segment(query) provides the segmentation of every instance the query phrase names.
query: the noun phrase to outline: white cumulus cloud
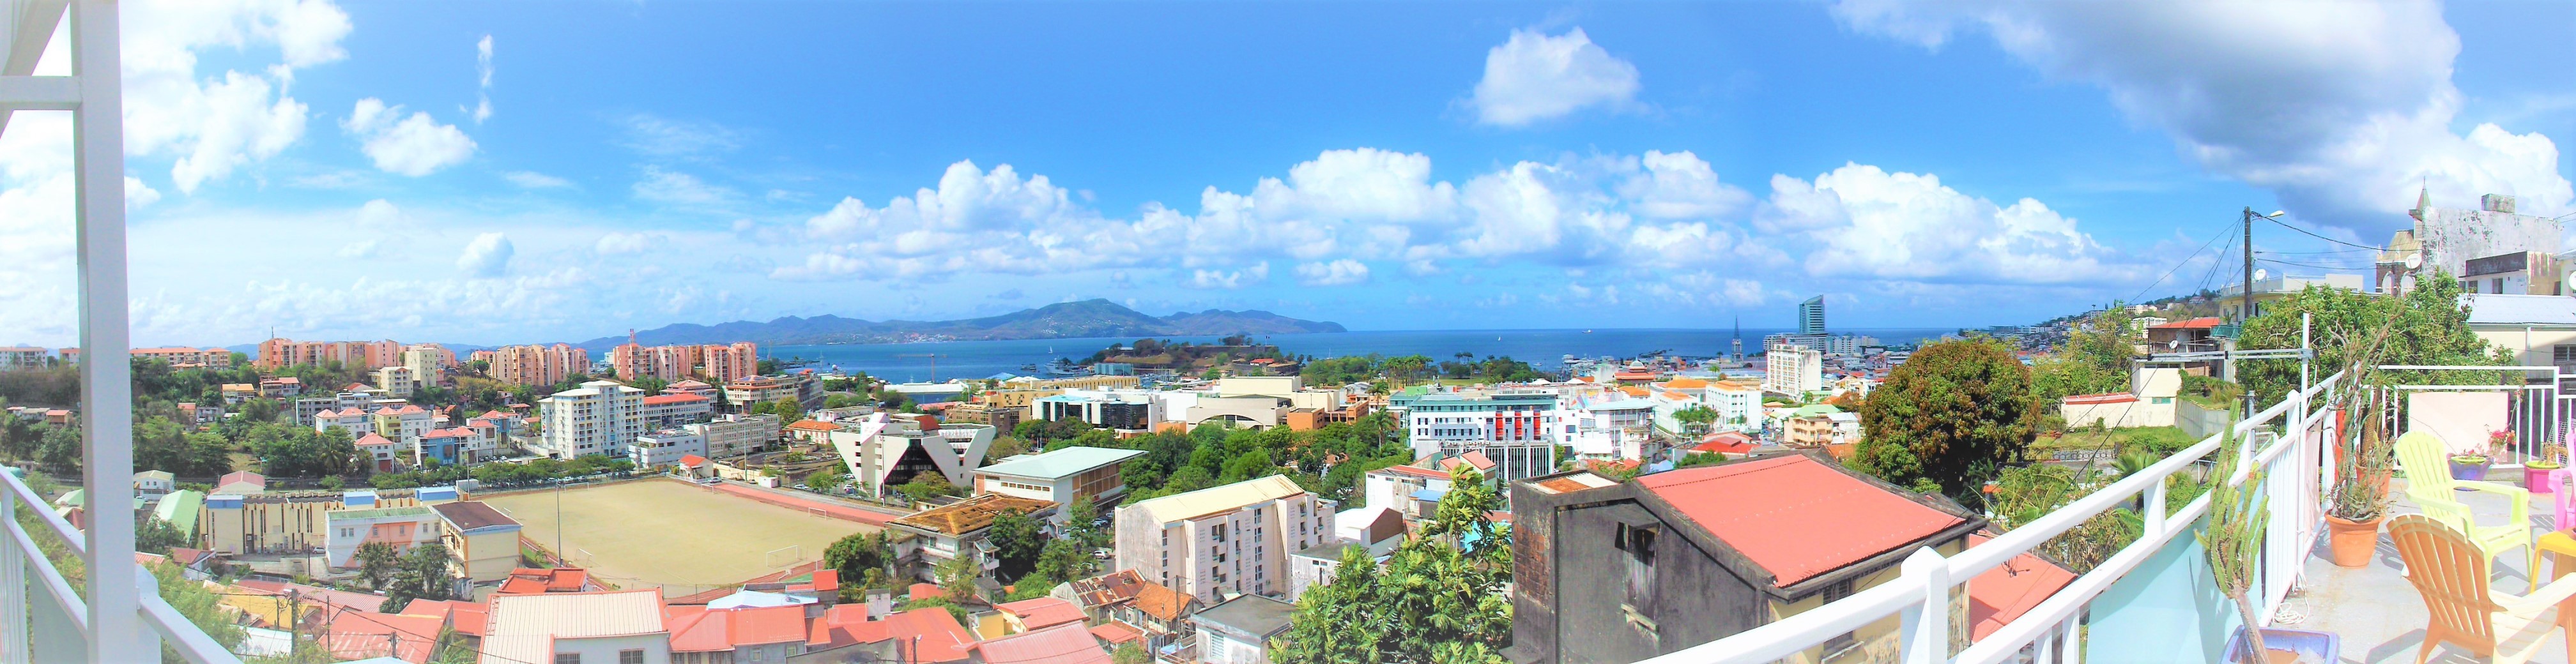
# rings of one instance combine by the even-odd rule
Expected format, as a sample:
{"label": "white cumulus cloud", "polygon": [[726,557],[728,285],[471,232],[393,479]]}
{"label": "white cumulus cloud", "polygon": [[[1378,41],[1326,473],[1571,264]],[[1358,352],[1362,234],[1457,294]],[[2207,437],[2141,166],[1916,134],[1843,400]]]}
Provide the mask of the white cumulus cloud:
{"label": "white cumulus cloud", "polygon": [[708,183],[697,177],[683,172],[667,170],[657,167],[645,167],[642,178],[631,187],[634,195],[639,199],[651,202],[679,205],[706,206],[728,202],[737,198],[738,192],[728,187]]}
{"label": "white cumulus cloud", "polygon": [[1358,261],[1345,258],[1332,261],[1300,264],[1294,270],[1300,283],[1309,286],[1340,286],[1366,283],[1369,278],[1369,267]]}
{"label": "white cumulus cloud", "polygon": [[1189,287],[1203,289],[1237,289],[1248,286],[1257,285],[1267,280],[1268,274],[1268,263],[1261,262],[1244,269],[1231,271],[1200,269],[1192,271],[1191,279],[1185,284]]}
{"label": "white cumulus cloud", "polygon": [[594,252],[604,255],[617,255],[641,253],[653,247],[668,242],[667,237],[651,233],[612,232],[601,237],[594,245]]}
{"label": "white cumulus cloud", "polygon": [[2086,3],[2039,0],[1964,0],[1937,3],[1841,0],[1831,13],[1856,29],[1936,49],[1960,33],[1983,31],[2013,56],[2051,77],[2098,86],[2127,117],[2170,134],[2184,156],[2217,173],[2271,189],[2300,217],[2380,232],[2398,226],[2415,200],[2418,182],[2429,182],[2436,205],[2467,207],[2482,193],[2518,194],[2523,212],[2553,215],[2567,211],[2576,191],[2558,170],[2559,152],[2549,137],[2488,124],[2454,130],[2463,98],[2452,79],[2461,41],[2432,0],[2386,0],[2371,2],[2234,2],[2222,0]]}
{"label": "white cumulus cloud", "polygon": [[478,146],[454,125],[436,123],[426,111],[417,111],[405,118],[399,105],[389,106],[377,98],[369,97],[357,101],[349,117],[342,122],[343,128],[361,139],[363,151],[378,169],[391,173],[415,177],[424,176],[443,168],[461,163],[470,158]]}
{"label": "white cumulus cloud", "polygon": [[1554,37],[1535,30],[1515,30],[1506,42],[1489,50],[1482,78],[1475,87],[1470,103],[1482,124],[1516,127],[1565,116],[1588,107],[1622,108],[1635,105],[1635,95],[1641,89],[1637,67],[1594,44],[1582,29],[1576,28]]}
{"label": "white cumulus cloud", "polygon": [[476,43],[478,80],[478,102],[471,114],[475,122],[480,124],[488,119],[493,113],[489,93],[492,86],[493,69],[493,46],[492,35],[486,34]]}
{"label": "white cumulus cloud", "polygon": [[505,179],[515,186],[527,189],[563,188],[572,186],[571,182],[563,178],[531,171],[509,171],[502,174]]}
{"label": "white cumulus cloud", "polygon": [[1757,226],[1768,232],[1802,236],[1815,246],[1804,260],[1809,274],[1939,282],[1996,283],[2106,283],[2138,278],[2138,268],[2078,229],[2075,219],[2064,217],[2035,199],[2024,198],[2005,206],[1943,186],[1936,175],[1886,171],[1876,166],[1849,164],[1808,181],[1784,175],[1773,176],[1773,192],[1756,215]]}
{"label": "white cumulus cloud", "polygon": [[463,250],[456,262],[457,267],[472,277],[485,278],[499,277],[505,274],[514,252],[513,245],[503,232],[486,232],[478,235]]}

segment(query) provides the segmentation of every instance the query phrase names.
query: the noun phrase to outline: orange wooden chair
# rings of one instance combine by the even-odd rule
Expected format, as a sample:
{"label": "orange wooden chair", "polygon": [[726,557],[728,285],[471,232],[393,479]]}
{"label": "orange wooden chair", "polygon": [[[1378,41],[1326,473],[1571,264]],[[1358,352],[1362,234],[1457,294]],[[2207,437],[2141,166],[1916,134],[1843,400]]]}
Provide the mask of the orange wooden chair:
{"label": "orange wooden chair", "polygon": [[[2450,643],[2501,664],[2520,664],[2538,655],[2552,630],[2576,631],[2576,577],[2561,577],[2525,597],[2491,590],[2491,560],[2482,548],[2448,524],[2419,514],[2392,518],[2388,528],[2407,570],[2406,576],[2422,597],[2431,617],[2417,662],[2423,664],[2440,643]],[[2576,639],[2569,639],[2567,661],[2576,661]]]}

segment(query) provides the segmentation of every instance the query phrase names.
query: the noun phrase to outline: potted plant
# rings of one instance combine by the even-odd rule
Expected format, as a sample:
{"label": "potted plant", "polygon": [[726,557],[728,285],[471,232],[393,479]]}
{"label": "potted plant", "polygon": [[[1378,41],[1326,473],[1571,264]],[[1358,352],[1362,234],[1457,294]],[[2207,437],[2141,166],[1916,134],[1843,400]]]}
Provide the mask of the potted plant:
{"label": "potted plant", "polygon": [[2221,653],[2222,662],[2260,664],[2313,657],[2326,662],[2339,661],[2339,637],[2331,633],[2300,630],[2258,628],[2261,622],[2251,596],[2268,520],[2265,503],[2244,491],[2243,486],[2260,486],[2265,473],[2255,470],[2241,486],[2231,483],[2243,455],[2232,433],[2223,443],[2221,460],[2211,478],[2209,515],[2205,529],[2196,537],[2204,548],[2214,583],[2236,605],[2243,625]]}
{"label": "potted plant", "polygon": [[2511,443],[2513,434],[2510,430],[2490,431],[2487,447],[2489,454],[2455,454],[2449,458],[2453,479],[2473,481],[2484,480],[2494,454],[2498,454]]}
{"label": "potted plant", "polygon": [[2532,494],[2552,494],[2556,491],[2555,483],[2550,481],[2551,474],[2565,467],[2566,455],[2566,446],[2562,443],[2547,443],[2542,446],[2540,457],[2526,462],[2524,468],[2524,485]]}
{"label": "potted plant", "polygon": [[2376,549],[2379,527],[2386,514],[2388,503],[2387,481],[2392,469],[2393,449],[2380,425],[2374,419],[2360,426],[2349,452],[2339,455],[2335,484],[2329,489],[2327,515],[2331,561],[2338,566],[2357,568],[2367,566]]}

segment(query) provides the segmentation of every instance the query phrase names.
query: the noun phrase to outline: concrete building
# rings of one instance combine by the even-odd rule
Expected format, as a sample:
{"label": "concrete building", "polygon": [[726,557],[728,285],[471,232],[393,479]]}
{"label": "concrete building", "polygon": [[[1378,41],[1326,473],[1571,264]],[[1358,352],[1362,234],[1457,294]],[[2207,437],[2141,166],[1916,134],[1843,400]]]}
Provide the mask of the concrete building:
{"label": "concrete building", "polygon": [[158,348],[137,348],[130,351],[133,358],[159,360],[175,369],[205,368],[226,369],[231,368],[232,352],[219,348],[162,347]]}
{"label": "concrete building", "polygon": [[661,468],[679,463],[683,457],[694,455],[704,457],[707,453],[707,440],[705,435],[678,428],[665,428],[639,436],[630,444],[628,451],[630,458],[639,469]]}
{"label": "concrete building", "polygon": [[353,440],[375,432],[374,418],[365,411],[355,408],[343,410],[326,410],[318,412],[314,415],[312,425],[317,432],[325,432],[335,428],[346,431]]}
{"label": "concrete building", "polygon": [[1304,491],[1286,477],[1275,475],[1228,485],[1157,498],[1118,508],[1116,512],[1115,557],[1118,569],[1137,571],[1143,578],[1196,596],[1213,597],[1228,594],[1284,595],[1290,588],[1287,556],[1330,539],[1334,530],[1332,505]]}
{"label": "concrete building", "polygon": [[[2479,209],[2434,208],[2428,191],[2420,191],[2417,207],[2408,212],[2414,223],[2410,229],[2397,232],[2379,259],[2380,292],[2400,292],[2415,280],[2440,272],[2462,280],[2465,287],[2474,261],[2515,254],[2555,257],[2561,252],[2563,221],[2556,218],[2517,214],[2514,196],[2491,194],[2481,197]],[[2535,274],[2530,269],[2539,266],[2527,260],[2519,270],[2487,268],[2484,280],[2465,290],[2473,293],[2500,294],[2559,294],[2564,285],[2533,283],[2560,281],[2564,275],[2555,273]],[[2507,272],[2524,271],[2520,289],[2500,288]],[[2414,267],[2404,264],[2409,256],[2420,259]]]}
{"label": "concrete building", "polygon": [[565,459],[590,454],[626,456],[626,446],[645,431],[642,391],[611,381],[584,382],[580,388],[559,392],[540,400],[543,422],[539,444],[530,451]]}
{"label": "concrete building", "polygon": [[405,365],[392,365],[378,368],[372,372],[375,386],[393,397],[409,399],[419,384],[413,368]]}
{"label": "concrete building", "polygon": [[1761,423],[1762,388],[1758,385],[1728,380],[1713,381],[1701,394],[1701,403],[1717,413],[1717,419],[1710,424],[1710,431],[1758,431]]}
{"label": "concrete building", "polygon": [[558,385],[574,374],[586,372],[590,366],[589,351],[559,343],[551,346],[523,345],[501,347],[492,351],[488,373],[496,380],[517,385],[548,386]]}
{"label": "concrete building", "polygon": [[827,433],[827,437],[861,491],[880,498],[922,473],[936,473],[956,487],[970,487],[973,472],[982,466],[985,455],[997,432],[990,426],[960,423],[941,424],[930,416],[879,412],[860,419],[857,424]]}
{"label": "concrete building", "polygon": [[[1657,451],[1653,433],[1659,413],[1664,408],[1658,401],[1650,399],[1622,398],[1623,399],[1581,400],[1559,410],[1560,431],[1559,440],[1577,457],[1599,459],[1643,459]],[[1522,476],[1533,476],[1547,472],[1543,470]],[[1683,399],[1694,405],[1696,400]]]}
{"label": "concrete building", "polygon": [[297,341],[274,337],[259,344],[254,366],[263,369],[274,370],[297,365],[322,365],[329,362],[336,362],[347,368],[363,371],[401,363],[402,344],[392,341]]}
{"label": "concrete building", "polygon": [[718,459],[732,458],[767,449],[779,441],[782,427],[779,417],[773,414],[751,415],[728,414],[702,423],[682,425],[683,431],[706,438],[707,457]]}
{"label": "concrete building", "polygon": [[1258,595],[1246,595],[1218,604],[1196,614],[1190,619],[1197,627],[1197,661],[1206,664],[1270,664],[1268,644],[1288,630],[1295,605]]}
{"label": "concrete building", "polygon": [[437,344],[417,344],[405,347],[401,364],[409,368],[418,386],[436,386],[443,383],[444,370],[457,364],[454,353]]}
{"label": "concrete building", "polygon": [[[1959,555],[1985,520],[1957,504],[1894,487],[1806,454],[1787,454],[1749,461],[1660,472],[1622,483],[1586,471],[1556,475],[1513,485],[1515,584],[1512,645],[1503,654],[1518,664],[1641,661],[1744,632],[1894,580],[1902,558],[1926,546],[1945,556]],[[1891,615],[1780,660],[1793,663],[1897,661],[1899,618]],[[1950,624],[1966,626],[1969,601],[1952,602]],[[1747,509],[1746,497],[1759,497],[1763,509]]]}
{"label": "concrete building", "polygon": [[[199,547],[226,555],[243,556],[305,553],[320,554],[327,539],[326,514],[339,510],[408,507],[455,500],[454,489],[447,487],[382,491],[366,490],[259,493],[260,484],[247,480],[235,481],[229,476],[217,485],[217,493],[206,496],[199,514]],[[314,569],[308,573],[323,575],[326,570]]]}
{"label": "concrete building", "polygon": [[395,441],[404,443],[406,448],[415,445],[419,438],[434,429],[440,428],[444,416],[419,406],[407,404],[399,407],[381,407],[369,412],[375,433]]}
{"label": "concrete building", "polygon": [[1075,420],[1084,422],[1095,427],[1127,432],[1149,431],[1159,422],[1165,421],[1165,403],[1149,393],[1118,391],[1070,390],[1060,394],[1038,398],[1031,402],[1028,419],[1039,421]]}
{"label": "concrete building", "polygon": [[[1068,505],[1083,497],[1102,503],[1126,492],[1121,470],[1126,461],[1146,454],[1145,450],[1132,450],[1075,446],[1033,455],[1028,455],[981,467],[973,471],[973,492],[1002,494]],[[1057,520],[1061,524],[1070,516],[1060,513]]]}
{"label": "concrete building", "polygon": [[522,525],[489,505],[476,501],[462,501],[434,505],[441,524],[440,536],[451,557],[456,573],[476,583],[499,581],[506,578],[520,561],[519,541]]}
{"label": "concrete building", "polygon": [[2182,382],[2182,369],[2170,367],[2150,367],[2134,370],[2130,390],[2126,392],[2066,396],[2061,399],[2061,413],[2069,430],[2100,424],[2111,428],[2161,427],[2174,425],[2177,417],[2176,399]]}
{"label": "concrete building", "polygon": [[748,376],[724,382],[725,400],[736,412],[752,404],[775,402],[783,399],[792,400],[809,409],[819,405],[823,397],[819,381],[815,380],[810,372],[768,376]]}
{"label": "concrete building", "polygon": [[[2365,289],[2364,278],[2356,274],[2331,274],[2320,276],[2299,276],[2275,275],[2253,282],[2253,315],[2259,316],[2268,304],[2290,297],[2311,286],[2357,291]],[[2228,284],[2220,289],[2216,302],[2219,306],[2221,319],[2231,322],[2239,322],[2247,318],[2243,310],[2245,286],[2241,282]]]}
{"label": "concrete building", "polygon": [[1495,462],[1499,476],[1509,481],[1555,471],[1557,447],[1564,436],[1558,393],[1548,389],[1503,387],[1440,391],[1409,389],[1402,396],[1405,426],[1410,432],[1409,440],[1415,456],[1457,456],[1476,453]]}
{"label": "concrete building", "polygon": [[683,393],[647,396],[642,399],[643,416],[649,428],[666,428],[707,421],[714,413],[713,399],[704,396]]}
{"label": "concrete building", "polygon": [[1823,388],[1822,367],[1822,354],[1813,348],[1793,345],[1773,348],[1768,351],[1764,387],[1766,391],[1795,395],[1801,395]]}
{"label": "concrete building", "polygon": [[483,664],[612,664],[671,664],[670,635],[665,623],[664,603],[658,589],[624,591],[495,595],[489,602],[486,635],[482,638],[479,662]]}
{"label": "concrete building", "polygon": [[0,347],[0,369],[10,370],[43,368],[50,353],[45,347],[14,347]]}
{"label": "concrete building", "polygon": [[1799,333],[1807,335],[1826,335],[1826,320],[1824,298],[1820,295],[1804,300],[1798,307]]}
{"label": "concrete building", "polygon": [[359,565],[354,554],[362,544],[379,542],[386,543],[398,553],[407,553],[415,545],[439,541],[436,511],[429,507],[415,505],[404,507],[335,510],[325,513],[326,529],[325,552],[331,568],[346,571]]}

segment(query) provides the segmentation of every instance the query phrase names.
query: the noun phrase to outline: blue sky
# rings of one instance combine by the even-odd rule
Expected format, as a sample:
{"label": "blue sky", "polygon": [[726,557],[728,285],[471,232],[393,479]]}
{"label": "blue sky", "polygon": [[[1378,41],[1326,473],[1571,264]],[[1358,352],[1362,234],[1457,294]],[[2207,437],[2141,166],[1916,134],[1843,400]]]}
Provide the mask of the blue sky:
{"label": "blue sky", "polygon": [[[1106,297],[1149,312],[1250,307],[1370,329],[1786,325],[1797,300],[1823,293],[1839,327],[1940,327],[2028,322],[2116,299],[2177,293],[2216,279],[2204,242],[2233,228],[2238,208],[2289,209],[2293,224],[2372,245],[2397,228],[2421,181],[2451,207],[2499,190],[2550,216],[2570,211],[2569,161],[2552,140],[2576,132],[2576,12],[2564,3],[2068,3],[2011,1],[1655,4],[500,3],[136,2],[127,5],[128,165],[137,343],[234,344],[268,335],[493,343],[588,339],[635,327],[800,315],[933,319],[997,313],[1072,298]],[[0,235],[0,343],[71,343],[67,122],[27,113],[0,136]],[[2287,262],[2367,265],[2323,241],[2259,227],[2256,246]]]}

